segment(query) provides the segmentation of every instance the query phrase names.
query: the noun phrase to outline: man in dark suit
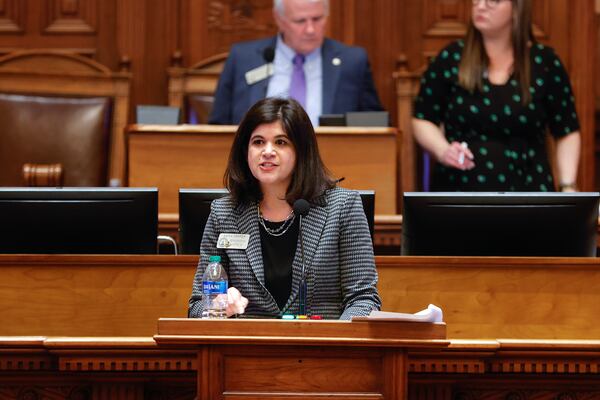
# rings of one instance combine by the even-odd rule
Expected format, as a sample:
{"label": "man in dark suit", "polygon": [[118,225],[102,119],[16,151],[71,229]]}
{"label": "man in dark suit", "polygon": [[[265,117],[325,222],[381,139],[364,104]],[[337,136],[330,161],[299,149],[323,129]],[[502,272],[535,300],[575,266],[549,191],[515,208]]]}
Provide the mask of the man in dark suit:
{"label": "man in dark suit", "polygon": [[217,88],[213,110],[208,123],[219,124],[238,124],[248,109],[257,101],[265,97],[293,97],[304,106],[314,125],[318,124],[318,116],[325,114],[341,114],[351,111],[378,111],[382,109],[374,84],[366,52],[363,48],[349,46],[324,37],[329,9],[328,0],[274,0],[273,14],[280,33],[275,37],[237,44],[232,46]]}

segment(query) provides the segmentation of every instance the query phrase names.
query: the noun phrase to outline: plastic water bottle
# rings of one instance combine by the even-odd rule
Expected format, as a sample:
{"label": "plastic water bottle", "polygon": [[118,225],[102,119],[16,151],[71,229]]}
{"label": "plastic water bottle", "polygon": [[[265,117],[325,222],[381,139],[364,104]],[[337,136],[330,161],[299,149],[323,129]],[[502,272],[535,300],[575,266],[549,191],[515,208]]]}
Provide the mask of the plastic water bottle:
{"label": "plastic water bottle", "polygon": [[203,305],[202,318],[206,319],[211,318],[226,318],[228,279],[226,272],[222,265],[220,256],[210,256],[208,265],[203,275]]}

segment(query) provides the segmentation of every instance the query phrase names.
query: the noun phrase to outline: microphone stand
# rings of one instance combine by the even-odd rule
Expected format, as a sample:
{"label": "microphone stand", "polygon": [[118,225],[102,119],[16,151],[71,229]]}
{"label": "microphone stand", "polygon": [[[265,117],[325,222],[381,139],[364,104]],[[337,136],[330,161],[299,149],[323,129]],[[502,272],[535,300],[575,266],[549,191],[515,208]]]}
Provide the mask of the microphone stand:
{"label": "microphone stand", "polygon": [[307,215],[311,206],[305,199],[299,199],[294,202],[293,209],[294,213],[299,216],[299,224],[300,246],[302,267],[301,278],[299,285],[299,309],[300,315],[306,316],[307,308],[306,309],[307,294],[306,268],[304,254],[303,227],[303,217]]}
{"label": "microphone stand", "polygon": [[299,291],[300,291],[299,296],[299,309],[300,315],[306,315],[306,307],[307,285],[305,273],[305,269],[304,248],[303,243],[302,222],[304,216],[300,215],[299,223],[300,237],[300,247],[301,253],[302,269],[300,286]]}

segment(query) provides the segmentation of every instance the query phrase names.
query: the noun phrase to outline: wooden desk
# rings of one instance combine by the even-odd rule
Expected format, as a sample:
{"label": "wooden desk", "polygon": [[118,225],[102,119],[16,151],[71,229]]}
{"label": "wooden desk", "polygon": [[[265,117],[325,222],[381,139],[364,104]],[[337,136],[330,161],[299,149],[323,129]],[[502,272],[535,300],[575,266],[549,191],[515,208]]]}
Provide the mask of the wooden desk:
{"label": "wooden desk", "polygon": [[[433,302],[444,310],[448,337],[454,339],[508,338],[523,339],[575,339],[588,340],[600,338],[600,324],[596,323],[597,308],[600,303],[600,259],[564,258],[406,257],[376,257],[379,279],[379,289],[385,311],[416,312]],[[120,256],[0,255],[0,335],[105,336],[150,336],[156,332],[156,320],[161,317],[185,317],[198,256]]]}
{"label": "wooden desk", "polygon": [[158,326],[158,334],[154,337],[159,345],[198,346],[198,400],[209,400],[222,398],[235,399],[261,399],[322,398],[327,397],[398,400],[407,398],[407,350],[416,348],[427,349],[446,347],[449,343],[445,338],[445,324],[383,322],[243,320],[160,319]]}
{"label": "wooden desk", "polygon": [[[236,126],[190,125],[166,126],[143,125],[131,125],[126,128],[128,186],[137,187],[159,187],[159,213],[178,213],[178,188],[223,188],[223,178]],[[376,191],[376,213],[387,214],[395,214],[397,209],[397,169],[396,130],[392,128],[317,128],[317,137],[322,158],[335,177],[346,179],[339,185],[354,189],[371,189]]]}

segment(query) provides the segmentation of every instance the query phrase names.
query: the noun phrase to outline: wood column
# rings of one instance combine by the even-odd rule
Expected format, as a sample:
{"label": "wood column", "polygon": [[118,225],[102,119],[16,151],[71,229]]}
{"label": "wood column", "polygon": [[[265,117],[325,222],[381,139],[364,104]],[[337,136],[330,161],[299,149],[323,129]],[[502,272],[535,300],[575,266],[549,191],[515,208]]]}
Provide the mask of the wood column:
{"label": "wood column", "polygon": [[580,121],[582,138],[582,148],[579,173],[579,186],[582,191],[595,191],[595,158],[596,154],[595,147],[595,99],[594,86],[596,79],[596,59],[597,31],[594,0],[570,1],[570,24],[570,63],[568,67],[576,101],[576,107]]}

